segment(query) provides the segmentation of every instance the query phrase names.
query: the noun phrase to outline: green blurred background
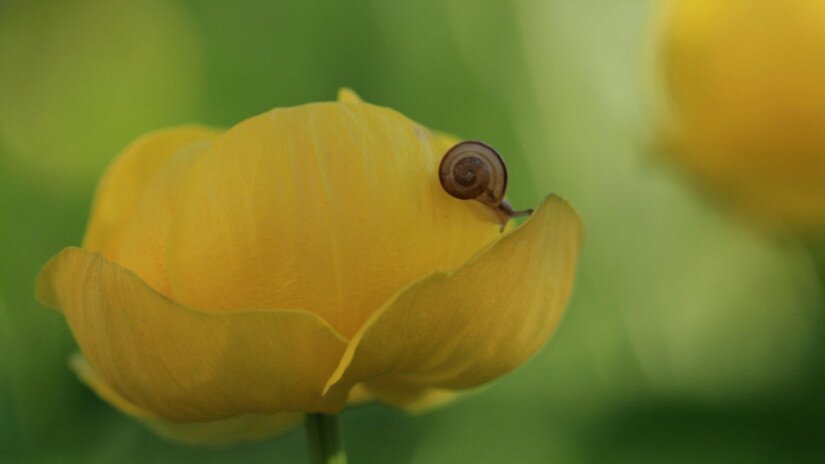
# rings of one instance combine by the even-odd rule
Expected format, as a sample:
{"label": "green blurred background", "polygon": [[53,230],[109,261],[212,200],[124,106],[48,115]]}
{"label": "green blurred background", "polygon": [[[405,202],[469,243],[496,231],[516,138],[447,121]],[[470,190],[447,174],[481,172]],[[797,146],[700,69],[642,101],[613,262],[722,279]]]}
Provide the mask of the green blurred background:
{"label": "green blurred background", "polygon": [[339,86],[351,86],[367,101],[394,108],[431,127],[489,142],[503,153],[511,169],[511,201],[517,208],[535,205],[546,192],[559,192],[574,204],[586,223],[586,242],[574,299],[555,337],[532,362],[449,407],[414,418],[378,405],[346,410],[342,420],[351,463],[497,463],[824,462],[825,453],[825,358],[822,354],[825,310],[814,264],[799,242],[766,238],[719,213],[657,159],[651,148],[649,41],[656,5],[647,1],[583,0],[515,2],[457,0],[408,2],[96,0],[0,1],[0,462],[179,463],[306,462],[301,430],[262,444],[215,450],[168,444],[97,399],[69,373],[65,360],[75,345],[61,316],[33,302],[33,282],[40,265],[64,246],[80,243],[97,177],[119,150],[148,129],[193,122],[226,127],[274,107],[333,99]]}

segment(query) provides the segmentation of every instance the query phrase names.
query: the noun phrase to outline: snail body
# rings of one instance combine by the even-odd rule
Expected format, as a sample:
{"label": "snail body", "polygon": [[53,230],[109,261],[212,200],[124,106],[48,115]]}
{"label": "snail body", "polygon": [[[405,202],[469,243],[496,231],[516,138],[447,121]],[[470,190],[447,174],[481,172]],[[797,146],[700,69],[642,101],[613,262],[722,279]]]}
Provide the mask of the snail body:
{"label": "snail body", "polygon": [[473,200],[483,203],[495,212],[502,226],[502,231],[510,218],[529,215],[533,210],[514,211],[504,198],[508,180],[506,166],[502,158],[495,149],[484,143],[476,141],[463,141],[452,147],[442,158],[439,168],[439,179],[444,190],[452,196],[464,200]]}

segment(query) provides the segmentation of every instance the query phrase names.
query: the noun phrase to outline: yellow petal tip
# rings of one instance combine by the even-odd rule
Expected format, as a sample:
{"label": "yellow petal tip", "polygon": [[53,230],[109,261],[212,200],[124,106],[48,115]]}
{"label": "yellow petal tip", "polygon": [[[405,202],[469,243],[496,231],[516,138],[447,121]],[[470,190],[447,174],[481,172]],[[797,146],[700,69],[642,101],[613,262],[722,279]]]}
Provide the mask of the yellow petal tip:
{"label": "yellow petal tip", "polygon": [[340,103],[363,103],[363,99],[354,91],[351,88],[343,87],[338,91],[337,100]]}
{"label": "yellow petal tip", "polygon": [[78,247],[66,247],[57,255],[53,257],[42,266],[36,277],[34,297],[37,302],[45,306],[56,310],[62,312],[57,300],[57,296],[55,295],[54,284],[52,281],[54,270],[63,255],[73,253]]}

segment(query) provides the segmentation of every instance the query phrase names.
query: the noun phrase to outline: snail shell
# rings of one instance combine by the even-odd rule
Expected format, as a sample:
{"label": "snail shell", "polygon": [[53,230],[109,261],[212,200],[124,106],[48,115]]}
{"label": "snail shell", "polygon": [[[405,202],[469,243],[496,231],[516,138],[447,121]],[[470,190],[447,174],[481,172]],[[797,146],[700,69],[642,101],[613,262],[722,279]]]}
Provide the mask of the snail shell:
{"label": "snail shell", "polygon": [[480,202],[493,209],[502,226],[502,231],[510,218],[531,214],[532,210],[515,211],[504,199],[508,179],[506,165],[497,151],[488,145],[477,141],[465,141],[459,143],[450,149],[443,157],[439,167],[439,177],[441,184],[445,191],[454,197],[464,200],[472,199]]}
{"label": "snail shell", "polygon": [[494,208],[502,203],[507,185],[507,172],[506,167],[501,157],[495,149],[481,142],[473,141],[465,141],[459,143],[450,149],[442,159],[439,169],[439,176],[442,187],[452,196],[464,200],[473,199]]}

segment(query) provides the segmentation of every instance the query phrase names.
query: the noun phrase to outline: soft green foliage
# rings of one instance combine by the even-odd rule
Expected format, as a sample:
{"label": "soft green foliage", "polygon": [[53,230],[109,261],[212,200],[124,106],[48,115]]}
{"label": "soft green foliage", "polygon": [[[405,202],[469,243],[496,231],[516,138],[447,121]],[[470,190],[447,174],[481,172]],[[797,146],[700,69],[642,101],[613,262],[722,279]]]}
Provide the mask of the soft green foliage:
{"label": "soft green foliage", "polygon": [[776,243],[722,216],[655,160],[648,146],[646,56],[651,4],[641,0],[500,2],[460,0],[413,2],[240,1],[236,2],[151,0],[117,2],[0,1],[0,462],[176,463],[305,462],[304,439],[299,431],[259,445],[214,450],[168,444],[97,399],[74,378],[65,364],[74,342],[61,317],[33,302],[33,283],[39,266],[64,246],[80,243],[97,177],[117,151],[147,129],[193,122],[224,126],[274,107],[335,98],[339,86],[350,86],[368,101],[392,107],[433,127],[493,144],[510,165],[510,200],[517,209],[533,205],[549,191],[560,192],[576,206],[585,223],[586,239],[574,301],[556,336],[537,358],[512,374],[446,408],[413,418],[385,407],[369,406],[346,411],[341,422],[351,462],[451,463],[456,462],[772,462],[822,459],[823,402],[823,311],[815,273],[798,243]]}

